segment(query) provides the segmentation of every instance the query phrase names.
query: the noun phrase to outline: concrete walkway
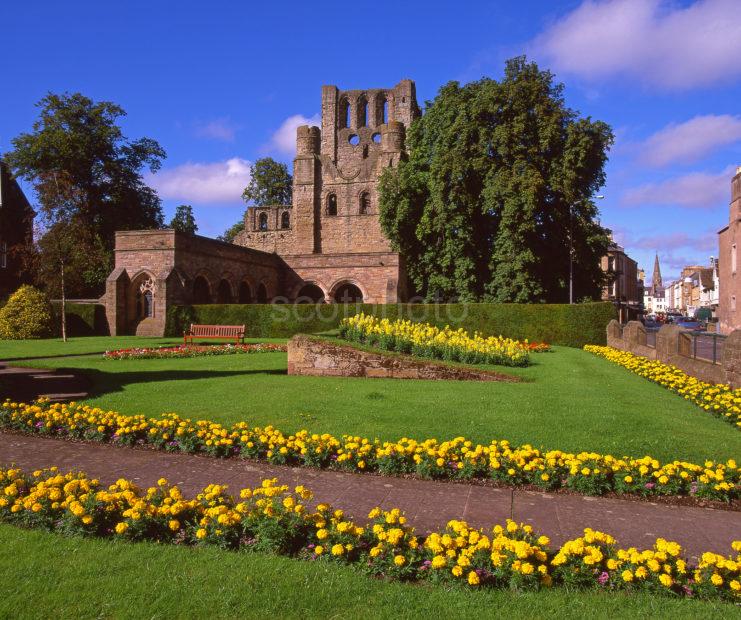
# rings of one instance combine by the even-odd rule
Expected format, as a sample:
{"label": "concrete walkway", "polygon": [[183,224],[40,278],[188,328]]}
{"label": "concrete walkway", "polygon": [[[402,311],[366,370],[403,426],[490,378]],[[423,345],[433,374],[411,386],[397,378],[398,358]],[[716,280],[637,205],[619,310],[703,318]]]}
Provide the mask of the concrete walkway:
{"label": "concrete walkway", "polygon": [[73,443],[61,440],[0,433],[0,466],[14,464],[28,470],[56,465],[63,470],[78,469],[109,484],[122,476],[142,486],[154,485],[157,479],[164,477],[181,488],[188,497],[194,495],[210,482],[228,484],[232,494],[244,487],[257,485],[265,478],[277,477],[281,483],[293,485],[302,484],[314,491],[316,502],[328,502],[361,522],[373,506],[402,508],[419,533],[443,529],[449,519],[463,519],[478,527],[488,527],[505,521],[509,517],[532,524],[537,532],[548,535],[555,545],[580,535],[586,526],[613,534],[622,546],[649,547],[659,536],[679,542],[691,558],[707,550],[729,555],[731,540],[741,539],[741,513],[711,509],[602,498],[498,489],[459,483],[449,483],[276,466],[236,459],[220,459],[94,444]]}

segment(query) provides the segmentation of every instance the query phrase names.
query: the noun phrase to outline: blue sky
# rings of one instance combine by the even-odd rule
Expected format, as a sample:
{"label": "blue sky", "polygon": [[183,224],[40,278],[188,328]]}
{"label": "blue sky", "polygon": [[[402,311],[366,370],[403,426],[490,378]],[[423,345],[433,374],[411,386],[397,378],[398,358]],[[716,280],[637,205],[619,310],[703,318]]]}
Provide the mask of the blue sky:
{"label": "blue sky", "polygon": [[741,161],[741,17],[737,0],[652,0],[473,2],[414,1],[332,2],[178,2],[129,0],[125,2],[48,1],[23,2],[11,0],[3,5],[0,112],[0,153],[9,150],[12,137],[30,129],[38,111],[33,105],[47,92],[79,91],[94,99],[115,101],[129,113],[122,125],[128,137],[149,136],[159,141],[169,154],[161,172],[147,180],[159,190],[168,220],[179,203],[193,204],[201,234],[215,236],[239,219],[245,207],[239,196],[249,177],[249,162],[267,154],[290,163],[296,125],[318,118],[321,84],[336,84],[341,88],[389,87],[406,77],[416,80],[419,102],[432,99],[441,85],[450,80],[468,81],[483,76],[500,77],[505,58],[525,53],[565,83],[567,104],[583,113],[610,123],[616,132],[601,209],[603,223],[650,274],[655,249],[659,252],[665,278],[676,275],[684,264],[704,263],[717,252],[716,231],[727,223],[731,176]]}

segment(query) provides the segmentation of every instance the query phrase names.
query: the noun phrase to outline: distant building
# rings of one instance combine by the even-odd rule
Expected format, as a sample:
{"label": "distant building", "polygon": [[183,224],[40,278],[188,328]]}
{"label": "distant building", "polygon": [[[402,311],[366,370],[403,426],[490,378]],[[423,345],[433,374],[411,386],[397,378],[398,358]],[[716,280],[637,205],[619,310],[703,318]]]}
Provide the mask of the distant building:
{"label": "distant building", "polygon": [[24,250],[33,242],[33,219],[35,214],[19,185],[10,172],[6,164],[0,161],[0,301],[13,292],[25,281],[24,264]]}
{"label": "distant building", "polygon": [[613,241],[608,247],[607,254],[601,259],[601,267],[606,276],[607,283],[603,289],[602,300],[611,301],[617,306],[620,321],[624,322],[638,317],[641,311],[642,299],[639,294],[638,275],[638,263],[626,254],[624,248]]}
{"label": "distant building", "polygon": [[731,183],[731,197],[729,219],[729,224],[719,231],[719,254],[718,263],[719,285],[719,301],[718,314],[720,331],[726,333],[741,327],[741,308],[737,309],[737,300],[741,300],[741,274],[737,274],[738,266],[738,250],[741,245],[741,167],[738,167]]}

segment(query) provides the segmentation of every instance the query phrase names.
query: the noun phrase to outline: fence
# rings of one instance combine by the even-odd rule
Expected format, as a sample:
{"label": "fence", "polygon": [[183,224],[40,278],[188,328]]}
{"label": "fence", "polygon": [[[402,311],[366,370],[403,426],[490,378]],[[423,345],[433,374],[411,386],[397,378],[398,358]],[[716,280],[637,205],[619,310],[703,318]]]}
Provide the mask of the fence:
{"label": "fence", "polygon": [[720,334],[705,332],[692,332],[688,331],[681,334],[678,340],[678,352],[682,355],[696,359],[709,361],[714,364],[720,364],[722,360],[723,349],[726,336]]}

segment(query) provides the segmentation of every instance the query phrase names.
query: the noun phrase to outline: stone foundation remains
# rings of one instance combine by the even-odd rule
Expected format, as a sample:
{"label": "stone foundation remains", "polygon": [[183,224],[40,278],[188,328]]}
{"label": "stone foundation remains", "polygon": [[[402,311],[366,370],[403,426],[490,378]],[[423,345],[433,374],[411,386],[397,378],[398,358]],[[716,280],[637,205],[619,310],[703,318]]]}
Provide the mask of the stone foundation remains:
{"label": "stone foundation remains", "polygon": [[424,360],[394,353],[364,351],[354,347],[303,335],[296,335],[288,342],[288,374],[312,376],[444,380],[496,381],[519,382],[521,378],[493,371]]}

